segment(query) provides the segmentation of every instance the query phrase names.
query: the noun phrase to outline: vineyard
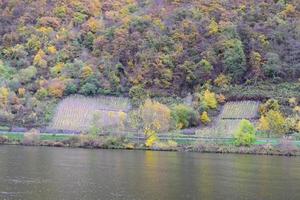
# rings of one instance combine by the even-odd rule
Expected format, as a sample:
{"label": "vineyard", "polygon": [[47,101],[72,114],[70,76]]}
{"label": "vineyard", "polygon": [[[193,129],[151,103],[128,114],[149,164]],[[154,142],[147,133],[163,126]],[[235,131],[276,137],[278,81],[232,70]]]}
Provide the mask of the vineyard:
{"label": "vineyard", "polygon": [[220,114],[213,124],[209,127],[202,128],[196,131],[196,134],[200,136],[207,137],[231,137],[234,132],[237,128],[239,124],[242,119],[247,119],[251,120],[254,124],[257,122],[258,112],[258,110],[260,102],[254,101],[240,101],[236,102],[229,102],[225,104]]}
{"label": "vineyard", "polygon": [[50,128],[56,129],[69,130],[76,130],[85,131],[89,129],[92,122],[96,122],[99,126],[112,126],[120,123],[120,120],[126,117],[126,113],[130,108],[129,99],[125,98],[114,97],[106,96],[99,96],[94,98],[84,97],[79,95],[75,95],[67,98],[61,101],[56,110],[56,112],[52,122]]}
{"label": "vineyard", "polygon": [[229,102],[225,104],[221,114],[221,119],[256,119],[257,117],[259,105],[260,103],[256,101],[239,101],[235,102]]}

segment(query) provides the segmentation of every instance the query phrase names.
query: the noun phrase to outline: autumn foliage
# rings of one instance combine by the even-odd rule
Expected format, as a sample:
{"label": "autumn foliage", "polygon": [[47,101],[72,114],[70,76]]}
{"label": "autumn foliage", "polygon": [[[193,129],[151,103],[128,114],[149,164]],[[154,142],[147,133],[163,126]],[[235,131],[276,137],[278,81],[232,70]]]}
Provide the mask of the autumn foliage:
{"label": "autumn foliage", "polygon": [[[261,0],[245,1],[217,0],[179,1],[97,0],[55,0],[51,1],[37,0],[24,1],[18,0],[0,0],[0,73],[1,103],[8,115],[21,125],[25,123],[22,119],[34,116],[45,117],[42,111],[44,104],[53,104],[56,100],[72,94],[95,95],[134,95],[134,106],[140,106],[148,96],[173,96],[182,97],[199,92],[199,88],[208,83],[225,91],[231,86],[243,84],[252,85],[290,81],[295,82],[300,78],[299,55],[300,44],[299,23],[300,11],[298,0],[283,1]],[[197,108],[201,112],[218,107],[214,89],[200,92],[202,96]],[[13,105],[7,103],[8,95],[23,98]],[[141,94],[145,94],[140,103],[136,101]],[[25,88],[25,94],[18,89]],[[221,104],[223,98],[217,98]]]}

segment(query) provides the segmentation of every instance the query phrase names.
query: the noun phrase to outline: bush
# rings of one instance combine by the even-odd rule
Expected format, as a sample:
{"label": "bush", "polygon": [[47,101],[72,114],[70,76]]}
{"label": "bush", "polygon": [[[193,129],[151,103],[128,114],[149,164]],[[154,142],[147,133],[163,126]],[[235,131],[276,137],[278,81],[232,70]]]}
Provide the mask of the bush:
{"label": "bush", "polygon": [[171,110],[172,110],[171,113],[172,119],[175,124],[176,128],[180,129],[185,128],[187,128],[193,126],[197,126],[199,123],[199,116],[197,112],[193,110],[193,108],[187,105],[183,104],[180,104],[173,106]]}
{"label": "bush", "polygon": [[154,132],[159,132],[168,131],[170,127],[171,113],[170,109],[165,105],[158,102],[147,99],[144,104],[140,106],[139,110],[143,125],[144,130],[146,129],[150,129],[156,131]]}
{"label": "bush", "polygon": [[80,92],[80,93],[86,96],[95,95],[97,92],[97,86],[92,83],[86,83],[81,87]]}
{"label": "bush", "polygon": [[214,84],[219,87],[223,87],[225,88],[229,86],[231,81],[231,77],[223,74],[219,74],[217,78],[214,80]]}
{"label": "bush", "polygon": [[62,97],[65,89],[65,85],[64,82],[61,81],[57,79],[55,79],[51,81],[50,82],[48,87],[49,93],[51,96],[59,98]]}
{"label": "bush", "polygon": [[153,149],[160,150],[176,150],[178,146],[177,142],[172,140],[168,140],[167,142],[157,142],[153,145]]}
{"label": "bush", "polygon": [[288,132],[288,128],[286,125],[286,120],[282,113],[279,111],[271,110],[266,113],[266,114],[261,116],[259,126],[260,130],[266,131],[272,134],[277,135],[282,135],[287,133]]}
{"label": "bush", "polygon": [[268,134],[281,135],[285,134],[288,132],[292,125],[292,121],[287,120],[281,112],[280,110],[280,106],[277,100],[273,99],[269,99],[266,103],[262,104],[259,109],[261,114],[260,122],[259,124],[259,128],[260,130],[268,132]]}
{"label": "bush", "polygon": [[241,81],[243,78],[243,76],[246,71],[246,57],[244,53],[243,46],[242,42],[238,39],[233,39],[225,41],[224,45],[225,49],[224,55],[224,59],[223,61],[225,66],[225,70],[232,76],[233,80],[237,81]]}
{"label": "bush", "polygon": [[255,128],[251,122],[247,120],[243,119],[240,123],[238,128],[234,135],[235,141],[235,145],[238,146],[249,146],[255,142],[256,140],[255,135],[256,131]]}
{"label": "bush", "polygon": [[155,131],[148,128],[145,130],[144,130],[146,138],[145,145],[147,147],[152,147],[158,140],[158,139],[157,135]]}
{"label": "bush", "polygon": [[129,91],[129,95],[131,99],[131,104],[135,107],[139,106],[139,105],[143,104],[148,97],[149,96],[145,90],[142,85],[138,85],[131,87]]}
{"label": "bush", "polygon": [[49,95],[48,90],[42,87],[43,88],[41,88],[38,90],[37,91],[35,94],[35,96],[36,96],[38,100],[43,100],[44,99]]}
{"label": "bush", "polygon": [[26,83],[30,81],[34,78],[35,78],[37,74],[37,70],[36,67],[32,66],[30,66],[24,69],[19,70],[18,76],[19,74],[19,80],[20,78],[21,82]]}
{"label": "bush", "polygon": [[25,133],[24,135],[23,144],[26,145],[35,145],[39,144],[40,140],[40,133],[39,131],[35,129],[31,129],[30,131]]}
{"label": "bush", "polygon": [[157,134],[159,132],[168,131],[170,127],[171,116],[171,112],[169,108],[165,105],[158,102],[147,99],[143,105],[141,105],[138,111],[139,116],[137,116],[139,120],[133,120],[134,124],[135,123],[137,122],[142,124],[141,126],[144,132],[146,138],[145,145],[145,146],[150,147],[157,141],[158,141]]}
{"label": "bush", "polygon": [[218,105],[215,93],[212,92],[208,90],[207,89],[204,93],[204,102],[206,106],[207,104],[207,107],[211,109],[216,109],[217,107],[217,103]]}
{"label": "bush", "polygon": [[210,119],[207,112],[205,111],[204,111],[201,116],[200,118],[202,123],[206,125],[207,124],[212,121]]}
{"label": "bush", "polygon": [[123,147],[123,146],[126,142],[124,137],[108,136],[104,141],[104,147],[107,148],[119,148]]}
{"label": "bush", "polygon": [[0,144],[3,144],[9,141],[8,137],[4,135],[2,136],[0,136]]}
{"label": "bush", "polygon": [[271,110],[278,111],[280,110],[280,106],[278,101],[274,99],[271,99],[267,100],[264,104],[260,105],[259,110],[262,115],[266,114],[268,112]]}
{"label": "bush", "polygon": [[282,139],[281,139],[278,145],[278,146],[284,155],[288,155],[288,156],[292,155],[296,155],[294,154],[296,153],[298,148],[297,147],[293,142],[294,141],[284,138]]}
{"label": "bush", "polygon": [[77,85],[75,83],[71,82],[67,84],[65,91],[66,95],[75,94],[78,90]]}

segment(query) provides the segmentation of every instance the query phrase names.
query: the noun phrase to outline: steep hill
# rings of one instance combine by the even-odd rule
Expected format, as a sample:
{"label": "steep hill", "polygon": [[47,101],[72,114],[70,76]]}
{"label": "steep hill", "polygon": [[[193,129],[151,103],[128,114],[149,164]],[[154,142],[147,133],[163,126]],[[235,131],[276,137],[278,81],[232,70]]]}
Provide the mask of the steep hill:
{"label": "steep hill", "polygon": [[209,83],[220,89],[225,85],[232,86],[236,84],[259,85],[287,82],[296,82],[300,76],[300,5],[298,0],[193,0],[39,0],[0,0],[0,122],[18,125],[43,125],[51,119],[51,110],[60,98],[77,93],[89,96],[100,94],[123,95],[138,99],[147,93],[153,96],[161,95],[166,96],[174,95],[183,97],[200,89],[203,84]]}

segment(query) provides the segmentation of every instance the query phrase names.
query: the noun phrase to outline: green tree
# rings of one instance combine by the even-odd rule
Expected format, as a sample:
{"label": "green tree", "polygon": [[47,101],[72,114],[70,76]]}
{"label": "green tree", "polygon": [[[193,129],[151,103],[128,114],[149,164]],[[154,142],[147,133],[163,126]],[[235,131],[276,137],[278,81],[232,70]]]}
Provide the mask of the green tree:
{"label": "green tree", "polygon": [[262,67],[264,72],[265,76],[272,78],[274,78],[278,77],[283,73],[282,64],[282,63],[278,54],[274,53],[267,53],[266,56],[266,61],[263,65]]}
{"label": "green tree", "polygon": [[226,72],[230,74],[235,81],[239,81],[243,80],[243,76],[245,73],[247,68],[246,67],[246,58],[244,53],[243,46],[242,42],[238,39],[233,39],[225,41],[224,46],[225,47],[224,52],[224,60],[223,60],[225,67]]}
{"label": "green tree", "polygon": [[187,105],[183,104],[179,104],[172,107],[171,112],[172,119],[175,124],[176,129],[189,128],[187,127],[195,126],[199,124],[199,116],[197,112],[191,107]]}
{"label": "green tree", "polygon": [[143,85],[136,85],[132,87],[131,87],[129,91],[129,95],[131,99],[131,104],[135,107],[137,107],[145,102],[145,101],[149,96],[145,89],[144,89]]}
{"label": "green tree", "polygon": [[21,80],[21,82],[25,83],[29,82],[36,77],[37,73],[37,71],[36,67],[32,66],[30,66],[24,69],[21,69],[18,74],[19,76],[19,80]]}
{"label": "green tree", "polygon": [[249,146],[255,142],[256,141],[256,137],[255,136],[256,130],[254,126],[249,120],[243,119],[240,123],[238,128],[235,132],[234,135],[235,141],[235,145],[240,146]]}

